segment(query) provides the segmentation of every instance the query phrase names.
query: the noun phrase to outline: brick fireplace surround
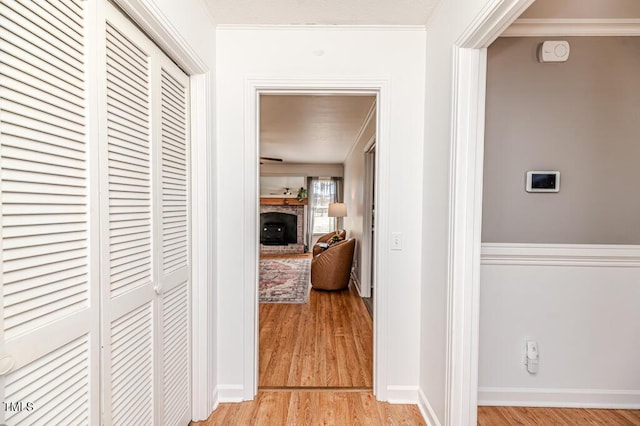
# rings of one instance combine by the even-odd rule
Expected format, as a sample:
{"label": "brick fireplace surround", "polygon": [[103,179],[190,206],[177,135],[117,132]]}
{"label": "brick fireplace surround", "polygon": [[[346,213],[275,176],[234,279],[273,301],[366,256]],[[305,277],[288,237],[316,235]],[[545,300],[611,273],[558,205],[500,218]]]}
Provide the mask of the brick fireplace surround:
{"label": "brick fireplace surround", "polygon": [[297,253],[304,253],[304,205],[266,205],[262,204],[260,207],[260,213],[265,213],[274,212],[292,214],[297,216],[297,244],[279,245],[266,245],[260,244],[260,254],[274,254]]}

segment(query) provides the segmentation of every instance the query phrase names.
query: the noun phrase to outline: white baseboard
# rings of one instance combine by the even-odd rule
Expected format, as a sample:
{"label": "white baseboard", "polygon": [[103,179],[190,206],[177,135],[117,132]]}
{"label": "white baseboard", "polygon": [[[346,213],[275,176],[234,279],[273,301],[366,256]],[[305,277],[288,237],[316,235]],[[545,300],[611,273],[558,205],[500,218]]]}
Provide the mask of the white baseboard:
{"label": "white baseboard", "polygon": [[220,403],[218,387],[215,387],[215,388],[212,394],[212,399],[211,412],[215,411],[218,407]]}
{"label": "white baseboard", "polygon": [[498,388],[480,387],[478,394],[478,405],[485,406],[520,406],[543,407],[570,407],[616,409],[640,409],[640,390],[617,390],[595,389],[552,389],[530,388]]}
{"label": "white baseboard", "polygon": [[237,402],[244,402],[244,387],[241,385],[218,385],[218,403]]}
{"label": "white baseboard", "polygon": [[191,420],[197,422],[202,422],[207,420],[211,415],[219,406],[219,396],[218,389],[219,388],[215,387],[210,395],[206,391],[203,396],[206,396],[206,401],[201,403],[204,405],[204,409],[201,406],[197,407],[198,403],[192,399]]}
{"label": "white baseboard", "polygon": [[442,426],[438,418],[425,395],[420,388],[418,396],[418,407],[425,421],[428,426]]}
{"label": "white baseboard", "polygon": [[387,386],[387,402],[394,404],[417,404],[418,400],[418,386]]}
{"label": "white baseboard", "polygon": [[362,293],[361,285],[357,276],[354,270],[352,269],[350,273],[350,277],[354,284],[359,295],[363,294]]}

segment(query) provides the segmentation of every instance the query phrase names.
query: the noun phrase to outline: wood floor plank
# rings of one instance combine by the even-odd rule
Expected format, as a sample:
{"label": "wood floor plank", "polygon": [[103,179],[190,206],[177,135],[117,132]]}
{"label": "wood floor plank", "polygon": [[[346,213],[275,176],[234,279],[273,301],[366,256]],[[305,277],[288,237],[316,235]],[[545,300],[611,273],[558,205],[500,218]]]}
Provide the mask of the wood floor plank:
{"label": "wood floor plank", "polygon": [[[615,410],[621,424],[629,424],[640,425],[640,410]],[[626,421],[628,423],[622,423]]]}
{"label": "wood floor plank", "polygon": [[488,407],[484,406],[478,408],[478,426],[510,426],[514,425],[527,426],[551,425],[558,426],[587,426],[592,425],[605,426],[640,426],[640,410],[619,410],[572,408],[549,408],[527,407]]}
{"label": "wood floor plank", "polygon": [[310,397],[296,393],[291,393],[289,408],[289,412],[287,413],[286,424],[289,425],[311,425],[316,417],[317,405],[317,401],[315,404]]}
{"label": "wood floor plank", "polygon": [[259,386],[279,387],[286,386],[365,387],[372,388],[373,352],[373,326],[371,318],[356,290],[350,288],[344,291],[332,292],[311,290],[308,302],[304,304],[277,304],[261,303],[259,309]]}
{"label": "wood floor plank", "polygon": [[259,425],[270,426],[276,424],[282,424],[275,419],[286,419],[289,408],[289,402],[291,395],[280,393],[266,393],[258,395],[260,399],[254,412],[253,424]]}
{"label": "wood floor plank", "polygon": [[354,412],[354,420],[361,419],[359,424],[364,425],[375,424],[378,420],[376,415],[377,411],[375,407],[377,403],[372,393],[359,393],[351,399],[350,409]]}
{"label": "wood floor plank", "polygon": [[[304,332],[301,341],[301,349],[302,357],[299,369],[295,370],[298,374],[289,382],[290,386],[294,386],[294,383],[299,383],[303,386],[313,386],[314,380],[314,374],[316,361],[315,358],[315,342],[316,340],[315,333]],[[310,311],[304,314],[305,319],[302,330],[315,330],[316,325],[313,319],[313,316]]]}

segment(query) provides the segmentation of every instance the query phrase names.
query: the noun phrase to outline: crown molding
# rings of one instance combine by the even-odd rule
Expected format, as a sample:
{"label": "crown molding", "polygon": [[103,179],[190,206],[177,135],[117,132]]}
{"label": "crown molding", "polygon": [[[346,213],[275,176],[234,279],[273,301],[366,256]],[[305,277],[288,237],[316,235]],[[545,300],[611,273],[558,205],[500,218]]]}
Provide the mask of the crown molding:
{"label": "crown molding", "polygon": [[319,24],[281,25],[259,24],[216,24],[216,30],[221,31],[244,31],[267,30],[284,31],[282,30],[305,31],[426,31],[426,25],[335,25]]}
{"label": "crown molding", "polygon": [[[519,16],[532,4],[534,0],[489,0],[475,19],[465,30],[456,41],[456,46],[463,48],[467,48],[478,49],[487,47],[501,35],[509,26]],[[479,32],[478,28],[483,28]]]}
{"label": "crown molding", "polygon": [[500,36],[505,37],[536,37],[559,36],[640,36],[640,19],[518,19]]}
{"label": "crown molding", "polygon": [[164,15],[164,14],[154,1],[148,0],[114,0],[117,6],[123,10],[153,41],[161,47],[168,56],[182,67],[186,73],[190,75],[206,73],[209,69],[208,67],[175,27],[169,18]]}

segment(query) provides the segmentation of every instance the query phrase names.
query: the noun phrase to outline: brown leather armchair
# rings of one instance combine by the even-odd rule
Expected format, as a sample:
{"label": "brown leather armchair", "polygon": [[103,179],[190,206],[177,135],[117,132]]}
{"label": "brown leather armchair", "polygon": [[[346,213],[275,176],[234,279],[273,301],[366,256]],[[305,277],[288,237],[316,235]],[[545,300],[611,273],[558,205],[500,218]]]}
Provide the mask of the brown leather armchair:
{"label": "brown leather armchair", "polygon": [[[335,232],[330,232],[319,237],[316,243],[313,247],[313,256],[315,257],[325,249],[319,246],[318,243],[327,243],[330,239],[331,237],[335,235]],[[340,239],[343,240],[346,238],[346,232],[347,231],[343,230],[339,232]]]}
{"label": "brown leather armchair", "polygon": [[313,258],[311,266],[311,282],[313,288],[325,290],[340,290],[348,287],[355,246],[355,240],[354,238],[334,244]]}

